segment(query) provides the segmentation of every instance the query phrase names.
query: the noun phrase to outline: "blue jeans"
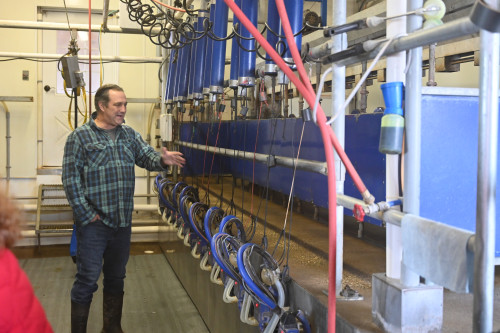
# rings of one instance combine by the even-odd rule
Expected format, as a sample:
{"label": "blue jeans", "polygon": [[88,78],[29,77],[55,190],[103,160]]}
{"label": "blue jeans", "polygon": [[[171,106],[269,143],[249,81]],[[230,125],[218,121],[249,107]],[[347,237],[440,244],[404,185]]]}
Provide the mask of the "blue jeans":
{"label": "blue jeans", "polygon": [[110,294],[119,295],[123,293],[126,268],[130,252],[131,226],[114,229],[105,225],[99,220],[82,227],[77,227],[77,260],[76,258],[77,272],[76,277],[71,292],[71,300],[80,304],[89,304],[92,300],[93,294],[98,288],[97,282],[102,269],[103,275],[103,291]]}

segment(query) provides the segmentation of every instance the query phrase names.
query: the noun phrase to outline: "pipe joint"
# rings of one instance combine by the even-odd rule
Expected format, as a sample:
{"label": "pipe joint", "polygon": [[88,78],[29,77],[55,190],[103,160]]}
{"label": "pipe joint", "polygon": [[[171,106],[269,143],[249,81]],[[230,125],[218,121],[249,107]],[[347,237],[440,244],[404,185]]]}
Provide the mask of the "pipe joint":
{"label": "pipe joint", "polygon": [[362,194],[363,200],[366,204],[370,205],[374,203],[375,201],[375,197],[372,195],[370,193],[367,188]]}

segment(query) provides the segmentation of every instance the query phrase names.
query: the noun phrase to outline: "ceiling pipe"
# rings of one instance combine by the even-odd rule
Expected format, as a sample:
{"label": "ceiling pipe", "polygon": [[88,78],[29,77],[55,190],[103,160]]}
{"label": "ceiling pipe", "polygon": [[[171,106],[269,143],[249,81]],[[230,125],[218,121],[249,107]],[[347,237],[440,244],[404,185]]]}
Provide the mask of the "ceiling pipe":
{"label": "ceiling pipe", "polygon": [[[0,52],[0,58],[20,58],[43,59],[50,59],[57,60],[59,59],[64,55],[60,54],[54,54],[32,53],[6,52]],[[127,62],[134,61],[139,62],[162,63],[162,57],[146,57],[124,56],[103,56],[102,59],[104,61],[119,62]],[[88,61],[89,57],[88,55],[78,55],[78,60],[84,60]]]}
{"label": "ceiling pipe", "polygon": [[[32,29],[55,30],[68,30],[68,26],[67,23],[39,22],[26,21],[4,20],[0,20],[0,28]],[[138,28],[122,28],[118,26],[109,26],[102,31],[110,33],[142,34],[143,34],[142,30]],[[71,27],[72,30],[89,32],[89,24],[72,24]],[[101,25],[91,25],[90,30],[93,32],[101,32]],[[152,29],[152,33],[159,33],[161,29]]]}

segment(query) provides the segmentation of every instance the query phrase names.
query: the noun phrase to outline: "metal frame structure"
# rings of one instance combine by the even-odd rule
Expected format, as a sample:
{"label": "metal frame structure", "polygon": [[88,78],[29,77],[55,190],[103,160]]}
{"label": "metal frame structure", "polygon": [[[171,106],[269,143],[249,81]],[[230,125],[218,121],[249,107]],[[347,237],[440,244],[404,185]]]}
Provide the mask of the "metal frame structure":
{"label": "metal frame structure", "polygon": [[[480,106],[479,129],[478,186],[476,234],[474,248],[475,257],[474,276],[474,311],[473,316],[474,332],[490,332],[492,328],[493,312],[494,258],[495,204],[496,199],[495,195],[498,141],[498,122],[499,52],[499,34],[480,30],[481,36]],[[412,59],[413,66],[407,77],[407,82],[412,88],[407,90],[406,99],[406,106],[411,118],[407,118],[406,129],[413,137],[419,133],[419,101],[421,97],[420,81],[421,73],[421,46],[464,36],[478,32],[479,28],[466,17],[429,30],[422,30],[413,33],[406,37],[400,37],[388,48],[387,55],[400,51],[420,48],[420,52],[413,52]],[[415,184],[410,198],[405,196],[405,201],[412,207],[419,202],[418,189],[419,170],[415,166],[420,159],[418,142],[416,142],[417,147],[413,146],[408,148],[411,153],[412,163],[405,163],[405,179]],[[352,64],[373,58],[381,46],[367,55],[354,57],[341,61],[338,65],[347,65]],[[484,1],[490,7],[498,10],[500,4],[495,0]],[[408,0],[409,8],[416,8],[421,1]],[[335,0],[333,7],[345,5],[345,0]],[[390,223],[392,218],[385,221]],[[416,28],[413,24],[409,28]]]}

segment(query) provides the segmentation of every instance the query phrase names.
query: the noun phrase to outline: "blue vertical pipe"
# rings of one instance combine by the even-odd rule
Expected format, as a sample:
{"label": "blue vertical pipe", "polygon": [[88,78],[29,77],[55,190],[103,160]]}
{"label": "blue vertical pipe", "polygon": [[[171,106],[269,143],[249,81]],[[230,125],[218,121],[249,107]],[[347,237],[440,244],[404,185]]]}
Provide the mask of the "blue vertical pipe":
{"label": "blue vertical pipe", "polygon": [[[180,71],[180,75],[178,75],[179,84],[178,101],[186,102],[187,98],[188,82],[189,72],[189,68],[188,63],[190,56],[191,44],[186,44],[182,49],[181,54]],[[186,39],[181,35],[181,42],[186,42]]]}
{"label": "blue vertical pipe", "polygon": [[[205,70],[203,74],[204,75],[203,84],[203,93],[204,95],[208,95],[210,90],[210,85],[212,65],[212,57],[213,39],[209,38],[207,42],[206,52],[205,59]],[[216,2],[212,1],[210,7],[210,20],[211,24],[213,24],[215,20],[215,3]]]}
{"label": "blue vertical pipe", "polygon": [[[187,97],[188,100],[193,100],[194,77],[195,75],[195,61],[197,49],[198,40],[194,40],[193,42],[192,40],[191,46],[190,59],[188,64],[189,68],[189,79]],[[193,25],[194,30],[197,31],[198,29],[198,20],[196,20]],[[196,37],[196,33],[190,32],[189,31],[189,36],[192,38]]]}
{"label": "blue vertical pipe", "polygon": [[[192,76],[194,80],[193,87],[193,98],[196,100],[203,100],[203,83],[205,68],[205,59],[207,46],[207,42],[208,36],[203,36],[197,43],[195,58],[194,75]],[[201,31],[204,27],[204,21],[208,20],[208,11],[200,11],[198,18],[198,27]]]}
{"label": "blue vertical pipe", "polygon": [[[250,87],[255,85],[255,74],[256,52],[250,52],[240,49],[239,60],[239,69],[238,76],[239,85],[245,87]],[[257,27],[258,21],[258,0],[242,0],[241,8],[253,25]],[[242,47],[250,50],[254,48],[255,44],[253,39],[249,40],[242,38],[241,43]],[[242,25],[240,31],[242,37],[251,38],[253,37],[247,29]]]}
{"label": "blue vertical pipe", "polygon": [[[301,51],[302,39],[302,34],[296,35],[303,27],[303,1],[289,0],[284,0],[284,2],[292,30],[292,31],[295,36],[295,42],[298,48],[299,52]],[[287,43],[287,48],[283,58],[288,61],[293,61],[292,56]],[[283,36],[284,34],[283,29],[280,29]]]}
{"label": "blue vertical pipe", "polygon": [[176,63],[173,62],[176,52],[176,50],[171,50],[170,54],[168,70],[166,86],[166,90],[165,94],[166,98],[166,102],[167,104],[171,104],[173,102],[172,97],[173,99],[173,90],[175,73],[176,67]]}
{"label": "blue vertical pipe", "polygon": [[[271,0],[268,3],[268,11],[267,26],[275,33],[273,33],[267,29],[267,34],[266,38],[270,45],[276,50],[276,45],[279,39],[276,35],[280,32],[280,19],[275,1]],[[265,70],[265,74],[268,75],[276,74],[276,66],[273,60],[266,60]],[[267,54],[267,58],[271,58],[269,54]]]}
{"label": "blue vertical pipe", "polygon": [[327,26],[327,8],[328,0],[322,0],[321,3],[321,23],[323,27]]}
{"label": "blue vertical pipe", "polygon": [[179,82],[180,82],[179,78],[181,71],[181,65],[182,53],[185,51],[181,48],[176,50],[177,57],[175,65],[176,70],[173,74],[172,80],[173,86],[173,102],[177,102],[179,97]]}
{"label": "blue vertical pipe", "polygon": [[[215,94],[223,94],[226,47],[226,40],[222,41],[213,41],[212,62],[210,88],[210,93]],[[215,19],[213,31],[216,37],[222,38],[226,37],[227,33],[228,17],[228,8],[224,0],[216,0],[215,9],[216,21]]]}
{"label": "blue vertical pipe", "polygon": [[[236,35],[232,40],[231,58],[230,71],[229,87],[235,90],[238,86],[238,78],[239,60],[239,56],[240,48],[238,43]],[[239,26],[241,25],[236,15],[233,15],[233,29],[239,34],[241,30]],[[241,0],[235,0],[236,5],[241,8]]]}

